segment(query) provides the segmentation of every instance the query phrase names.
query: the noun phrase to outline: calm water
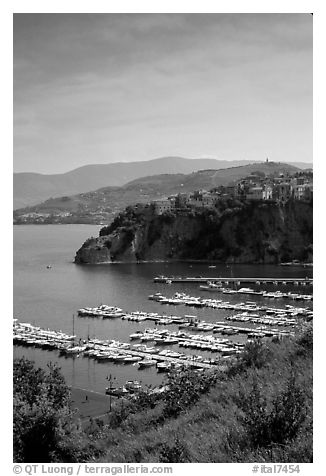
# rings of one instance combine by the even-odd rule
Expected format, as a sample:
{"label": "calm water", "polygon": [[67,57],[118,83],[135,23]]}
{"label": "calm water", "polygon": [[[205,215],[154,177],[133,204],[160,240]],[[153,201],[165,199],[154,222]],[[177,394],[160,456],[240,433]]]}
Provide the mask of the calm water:
{"label": "calm water", "polygon": [[[205,276],[264,277],[303,277],[312,275],[312,270],[299,267],[292,267],[241,265],[217,265],[215,269],[209,269],[207,264],[172,263],[134,264],[117,264],[78,266],[73,263],[75,252],[88,237],[97,236],[100,227],[87,225],[50,225],[46,226],[14,226],[14,318],[43,327],[72,333],[73,321],[72,317],[80,307],[105,304],[118,306],[127,311],[143,310],[178,315],[191,314],[212,322],[223,319],[230,311],[199,309],[181,306],[163,306],[147,299],[149,294],[160,290],[169,296],[179,290],[198,296],[214,297],[231,302],[250,300],[262,301],[261,297],[253,296],[225,295],[200,291],[198,284],[166,285],[153,283],[153,277],[160,274],[169,275]],[[81,357],[72,359],[58,356],[57,352],[49,352],[38,349],[14,347],[14,356],[24,355],[34,360],[40,366],[45,366],[48,361],[55,361],[59,363],[69,385],[104,392],[107,375],[111,373],[120,385],[129,379],[139,379],[145,384],[159,384],[163,377],[153,369],[139,371],[134,366],[109,363],[98,363],[91,359]],[[119,319],[76,318],[75,317],[75,335],[84,338],[88,336],[106,339],[116,339],[129,342],[129,334],[139,329],[154,327],[153,322],[133,323]],[[271,306],[281,307],[290,302],[279,300],[263,300]],[[167,329],[176,330],[177,326],[168,326]],[[273,289],[273,285],[267,285],[266,289]],[[300,287],[303,293],[309,289]],[[51,263],[51,270],[45,267]],[[209,355],[202,351],[201,355]],[[297,303],[298,306],[308,305]]]}

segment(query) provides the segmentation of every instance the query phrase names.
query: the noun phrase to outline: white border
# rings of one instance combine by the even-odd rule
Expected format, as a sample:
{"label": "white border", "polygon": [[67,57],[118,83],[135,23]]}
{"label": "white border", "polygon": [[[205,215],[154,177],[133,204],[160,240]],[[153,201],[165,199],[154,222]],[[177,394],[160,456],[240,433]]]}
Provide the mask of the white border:
{"label": "white border", "polygon": [[[11,357],[12,353],[11,338],[12,308],[12,135],[12,13],[55,12],[70,13],[76,12],[102,13],[106,12],[155,13],[199,12],[242,13],[259,12],[263,13],[314,12],[314,173],[314,222],[315,226],[314,241],[314,301],[315,317],[314,396],[315,402],[314,465],[301,465],[301,474],[323,474],[321,463],[325,461],[324,438],[325,419],[323,402],[325,397],[323,385],[325,372],[323,360],[325,321],[326,317],[322,298],[323,288],[323,272],[325,273],[325,260],[322,245],[325,218],[323,189],[324,189],[325,135],[325,124],[322,118],[322,113],[325,109],[325,50],[326,40],[325,36],[326,24],[325,7],[321,1],[267,1],[263,2],[253,1],[218,1],[182,2],[177,0],[153,1],[121,1],[117,2],[96,0],[88,1],[39,1],[41,0],[2,2],[0,20],[2,69],[1,78],[1,128],[3,141],[1,162],[1,171],[2,185],[1,189],[2,219],[1,247],[2,253],[2,300],[2,318],[5,324],[2,335],[1,356],[3,362],[1,376],[2,387],[1,400],[3,413],[2,424],[2,448],[9,471],[3,470],[4,474],[11,474],[12,450],[12,405],[10,395],[12,372]],[[184,474],[202,469],[208,474],[215,474],[219,470],[223,475],[234,474],[251,474],[251,465],[223,464],[217,465],[208,464],[204,465],[183,465],[175,470],[173,474]]]}

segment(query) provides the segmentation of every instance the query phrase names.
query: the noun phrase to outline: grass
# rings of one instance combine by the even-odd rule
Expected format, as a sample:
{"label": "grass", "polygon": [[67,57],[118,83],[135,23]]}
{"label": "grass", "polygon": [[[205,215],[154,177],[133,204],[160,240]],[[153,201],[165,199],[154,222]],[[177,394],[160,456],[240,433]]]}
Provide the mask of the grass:
{"label": "grass", "polygon": [[170,383],[172,394],[148,408],[138,403],[137,409],[124,409],[124,416],[100,430],[97,441],[103,453],[98,462],[278,462],[291,463],[312,462],[312,333],[310,325],[296,338],[265,344],[257,343],[248,345],[243,356],[231,364],[226,372],[213,375],[209,378],[194,374],[183,377],[172,377]]}
{"label": "grass", "polygon": [[[95,420],[84,430],[75,420],[64,381],[56,368],[50,368],[49,376],[24,360],[16,363],[14,376],[15,402],[14,435],[15,461],[26,462],[35,461],[35,449],[40,462],[119,462],[170,463],[197,462],[211,463],[238,462],[253,462],[304,463],[313,461],[312,446],[313,427],[312,416],[312,366],[313,346],[312,325],[310,321],[295,338],[288,338],[275,342],[257,342],[248,343],[243,353],[228,363],[225,371],[204,372],[200,374],[190,370],[170,374],[167,383],[170,389],[164,394],[156,396],[141,392],[136,399],[114,407],[108,424]],[[36,436],[44,448],[42,457],[35,445]]]}

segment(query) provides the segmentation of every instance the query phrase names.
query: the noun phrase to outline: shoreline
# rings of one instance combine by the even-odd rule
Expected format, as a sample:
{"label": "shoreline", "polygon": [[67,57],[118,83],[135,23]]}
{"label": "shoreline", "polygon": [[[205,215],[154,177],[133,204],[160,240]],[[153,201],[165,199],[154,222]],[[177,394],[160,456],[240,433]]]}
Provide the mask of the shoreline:
{"label": "shoreline", "polygon": [[[224,265],[230,267],[233,265],[240,266],[238,265],[271,266],[285,266],[283,263],[273,263],[251,262],[232,262],[212,260],[178,259],[168,259],[166,260],[133,260],[119,261],[121,260],[113,261],[106,261],[90,263],[80,263],[75,261],[71,261],[75,264],[80,266],[105,265],[132,264],[163,264],[178,263],[201,264],[205,264]],[[313,268],[313,263],[307,262],[308,263],[292,264],[288,264],[286,263],[286,267],[296,267]]]}
{"label": "shoreline", "polygon": [[71,406],[73,410],[76,410],[75,417],[76,419],[80,419],[82,423],[90,422],[91,419],[104,418],[108,415],[109,411],[109,407],[110,403],[109,398],[105,393],[102,393],[77,387],[69,387],[71,394]]}

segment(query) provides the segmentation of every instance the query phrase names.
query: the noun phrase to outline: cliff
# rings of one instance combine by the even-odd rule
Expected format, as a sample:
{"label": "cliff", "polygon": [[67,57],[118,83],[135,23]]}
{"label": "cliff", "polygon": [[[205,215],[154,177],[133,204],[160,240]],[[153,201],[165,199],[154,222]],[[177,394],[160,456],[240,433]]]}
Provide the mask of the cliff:
{"label": "cliff", "polygon": [[291,201],[284,205],[274,203],[260,202],[245,203],[233,200],[220,203],[217,209],[190,210],[157,215],[150,209],[143,207],[129,207],[108,226],[101,229],[99,238],[88,239],[77,252],[75,259],[75,263],[102,263],[118,261],[182,260],[214,260],[218,262],[249,263],[275,263],[297,259],[301,261],[312,261],[313,222],[312,203]]}

